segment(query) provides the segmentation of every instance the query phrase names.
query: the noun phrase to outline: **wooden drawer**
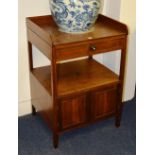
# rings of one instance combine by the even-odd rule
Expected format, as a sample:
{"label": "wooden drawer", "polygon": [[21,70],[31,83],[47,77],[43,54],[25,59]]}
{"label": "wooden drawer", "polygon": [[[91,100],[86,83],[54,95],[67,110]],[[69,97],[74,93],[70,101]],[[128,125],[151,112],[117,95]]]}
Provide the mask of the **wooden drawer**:
{"label": "wooden drawer", "polygon": [[112,40],[103,40],[93,41],[93,42],[89,44],[89,53],[90,55],[106,52],[116,50],[121,49],[123,44],[123,39],[116,39]]}
{"label": "wooden drawer", "polygon": [[80,96],[76,96],[71,98],[61,99],[63,100],[59,101],[59,118],[60,126],[60,130],[64,130],[69,128],[73,128],[79,125],[86,123],[87,118],[87,114],[86,97],[85,95],[78,95]]}
{"label": "wooden drawer", "polygon": [[96,54],[110,51],[114,50],[121,49],[123,44],[123,39],[110,39],[112,40],[106,39],[101,39],[97,40],[92,40],[88,42],[84,43],[76,43],[78,44],[64,46],[60,48],[56,49],[56,56],[58,61],[63,60],[74,58],[86,56],[92,55]]}
{"label": "wooden drawer", "polygon": [[56,50],[56,56],[58,61],[63,60],[75,58],[79,57],[88,56],[89,53],[88,48],[89,50],[89,45],[86,43],[82,44],[82,43],[74,45],[73,45],[62,48]]}

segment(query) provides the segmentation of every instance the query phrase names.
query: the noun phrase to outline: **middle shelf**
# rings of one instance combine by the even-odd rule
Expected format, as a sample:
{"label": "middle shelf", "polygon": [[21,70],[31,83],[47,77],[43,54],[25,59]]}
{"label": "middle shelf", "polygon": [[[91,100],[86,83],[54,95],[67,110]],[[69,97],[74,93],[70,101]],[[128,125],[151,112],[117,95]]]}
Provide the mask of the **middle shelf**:
{"label": "middle shelf", "polygon": [[[70,62],[61,63],[57,64],[57,92],[58,98],[62,97],[76,93],[80,93],[95,89],[96,88],[102,86],[107,86],[113,84],[118,84],[119,80],[118,75],[117,75],[109,69],[103,65],[99,63],[93,59],[84,59],[82,60],[78,60]],[[32,72],[31,72],[34,76],[49,93],[50,95],[51,93],[51,77],[50,66],[46,66],[42,67],[34,68]]]}

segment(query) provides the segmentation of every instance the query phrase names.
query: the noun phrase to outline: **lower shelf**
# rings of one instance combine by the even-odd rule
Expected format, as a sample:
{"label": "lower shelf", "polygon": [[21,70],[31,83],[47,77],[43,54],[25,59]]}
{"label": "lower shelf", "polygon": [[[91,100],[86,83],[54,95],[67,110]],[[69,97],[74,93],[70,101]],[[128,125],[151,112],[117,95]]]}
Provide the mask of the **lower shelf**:
{"label": "lower shelf", "polygon": [[[61,64],[57,64],[57,82],[58,98],[59,98],[76,93],[80,93],[85,92],[103,85],[117,84],[119,83],[119,79],[117,75],[106,67],[97,62],[93,59],[89,60],[90,59],[83,59],[85,60],[80,60],[76,61],[63,63]],[[47,66],[43,67],[35,68],[32,72],[32,73],[35,77],[48,92],[50,95],[51,93],[51,77],[50,66]]]}

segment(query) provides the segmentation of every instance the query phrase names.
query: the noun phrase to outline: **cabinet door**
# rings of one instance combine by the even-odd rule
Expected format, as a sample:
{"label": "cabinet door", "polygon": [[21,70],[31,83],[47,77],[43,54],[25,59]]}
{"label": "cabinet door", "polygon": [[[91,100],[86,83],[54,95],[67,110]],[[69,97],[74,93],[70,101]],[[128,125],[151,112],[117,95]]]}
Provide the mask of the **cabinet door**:
{"label": "cabinet door", "polygon": [[93,119],[99,119],[115,113],[116,111],[116,105],[117,101],[116,94],[116,90],[114,89],[111,90],[99,91],[93,93],[92,96],[92,107]]}
{"label": "cabinet door", "polygon": [[84,123],[86,122],[86,116],[87,112],[85,111],[87,111],[86,106],[87,108],[86,103],[86,96],[84,95],[82,96],[78,96],[73,98],[61,100],[60,103],[60,114],[59,112],[60,119],[61,129],[71,128]]}

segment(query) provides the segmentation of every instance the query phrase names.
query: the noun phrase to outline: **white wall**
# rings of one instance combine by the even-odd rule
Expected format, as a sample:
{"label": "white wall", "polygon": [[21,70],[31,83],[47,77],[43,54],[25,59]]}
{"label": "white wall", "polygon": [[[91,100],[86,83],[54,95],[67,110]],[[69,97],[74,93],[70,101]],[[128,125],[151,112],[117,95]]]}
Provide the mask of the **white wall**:
{"label": "white wall", "polygon": [[[28,63],[27,47],[26,36],[26,32],[25,17],[43,15],[50,14],[48,0],[19,0],[19,76],[18,74],[19,80],[19,116],[31,113],[30,92],[29,80]],[[127,63],[127,67],[126,80],[125,89],[124,100],[128,100],[132,98],[134,93],[135,79],[135,24],[135,10],[130,11],[132,10],[131,9],[135,8],[135,4],[134,0],[105,0],[104,5],[104,7],[102,13],[126,23],[129,27],[130,29],[129,40],[129,46]],[[118,51],[117,54],[113,53],[109,54],[107,54],[103,57],[102,55],[98,56],[97,55],[97,59],[103,62],[116,72],[120,71],[119,70],[119,63],[120,55]],[[39,51],[34,47],[33,48],[34,66],[39,66],[49,64],[49,62],[45,57],[43,58]],[[131,14],[129,13],[132,12]],[[116,63],[111,63],[114,62]]]}
{"label": "white wall", "polygon": [[[102,60],[104,64],[105,65],[117,74],[119,74],[120,66],[120,57],[121,55],[120,50],[118,50],[116,51],[104,54]],[[104,0],[105,6],[103,10],[102,9],[102,14],[106,15],[116,20],[119,20],[120,16],[120,10],[121,0],[114,0],[116,1],[110,0]]]}
{"label": "white wall", "polygon": [[[110,17],[115,18],[113,19],[119,20],[127,25],[129,30],[128,40],[127,57],[126,64],[125,83],[123,99],[125,101],[132,99],[134,97],[136,78],[136,43],[136,1],[134,0],[114,0],[116,1],[110,0],[105,0],[106,5],[105,14]],[[103,58],[103,62],[110,68],[117,73],[119,73],[120,52],[119,51],[115,53],[111,53],[110,55],[105,55]]]}
{"label": "white wall", "polygon": [[126,23],[129,29],[128,42],[128,52],[127,56],[126,71],[125,86],[124,99],[127,100],[133,98],[134,94],[136,79],[136,0],[121,0],[120,22],[121,21],[125,23]]}
{"label": "white wall", "polygon": [[[29,77],[28,66],[28,61],[26,35],[26,29],[25,18],[29,16],[34,16],[50,14],[48,0],[20,0],[18,1],[19,9],[19,33],[18,31],[19,37],[19,70],[18,80],[19,82],[19,89],[18,87],[19,93],[19,108],[18,113],[19,111],[19,116],[22,115],[26,114],[31,112],[30,95]],[[38,59],[41,57],[36,54],[36,58]]]}

